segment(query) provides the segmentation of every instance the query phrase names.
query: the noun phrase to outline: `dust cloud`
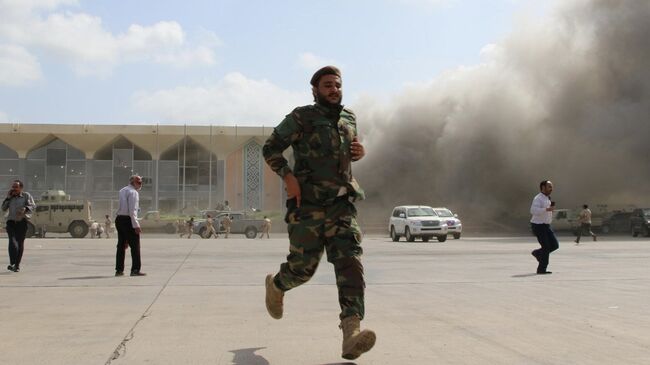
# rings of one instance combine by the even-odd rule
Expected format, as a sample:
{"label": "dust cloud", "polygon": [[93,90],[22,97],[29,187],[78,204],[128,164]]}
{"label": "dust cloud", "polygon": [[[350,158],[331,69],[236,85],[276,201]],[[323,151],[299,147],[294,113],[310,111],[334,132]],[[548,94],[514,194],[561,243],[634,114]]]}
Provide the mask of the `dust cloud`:
{"label": "dust cloud", "polygon": [[479,65],[451,70],[426,84],[410,87],[392,99],[382,102],[368,98],[353,106],[359,118],[362,136],[367,149],[367,157],[355,165],[355,174],[367,193],[369,199],[360,206],[368,216],[385,220],[394,204],[418,204],[450,207],[468,219],[494,221],[525,217],[540,180],[549,179],[557,185],[553,197],[559,207],[576,208],[581,204],[609,204],[611,208],[629,204],[650,205],[650,100],[648,95],[650,77],[650,2],[635,0],[562,0],[544,18],[521,20],[510,35],[483,50],[484,61]]}

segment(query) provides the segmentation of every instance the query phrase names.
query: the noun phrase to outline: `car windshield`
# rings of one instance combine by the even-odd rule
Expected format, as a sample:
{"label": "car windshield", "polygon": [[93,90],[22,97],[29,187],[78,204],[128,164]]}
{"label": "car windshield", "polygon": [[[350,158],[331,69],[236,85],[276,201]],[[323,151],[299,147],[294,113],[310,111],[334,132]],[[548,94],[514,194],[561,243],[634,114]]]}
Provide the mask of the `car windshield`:
{"label": "car windshield", "polygon": [[643,209],[643,215],[646,217],[650,217],[650,209]]}
{"label": "car windshield", "polygon": [[432,208],[422,207],[418,207],[420,208],[411,208],[407,210],[407,213],[408,217],[413,217],[430,216],[434,216],[436,215],[433,210]]}
{"label": "car windshield", "polygon": [[443,217],[453,217],[453,215],[451,211],[447,209],[436,209],[435,212],[438,216]]}

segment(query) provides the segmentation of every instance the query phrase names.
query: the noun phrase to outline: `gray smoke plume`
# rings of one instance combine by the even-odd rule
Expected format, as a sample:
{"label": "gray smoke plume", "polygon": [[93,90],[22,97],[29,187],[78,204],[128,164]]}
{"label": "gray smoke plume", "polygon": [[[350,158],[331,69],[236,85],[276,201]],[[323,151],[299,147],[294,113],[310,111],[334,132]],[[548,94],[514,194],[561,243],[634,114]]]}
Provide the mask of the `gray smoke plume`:
{"label": "gray smoke plume", "polygon": [[562,0],[548,18],[520,24],[511,35],[484,50],[486,61],[479,65],[450,71],[424,86],[413,87],[392,100],[382,103],[369,99],[355,105],[368,155],[355,168],[355,173],[370,199],[362,205],[365,213],[386,219],[390,207],[400,204],[444,205],[457,210],[465,217],[500,218],[526,215],[540,180],[551,179],[557,185],[553,197],[560,207],[575,208],[584,203],[618,206],[625,204],[650,205],[650,27],[650,2],[643,0]]}

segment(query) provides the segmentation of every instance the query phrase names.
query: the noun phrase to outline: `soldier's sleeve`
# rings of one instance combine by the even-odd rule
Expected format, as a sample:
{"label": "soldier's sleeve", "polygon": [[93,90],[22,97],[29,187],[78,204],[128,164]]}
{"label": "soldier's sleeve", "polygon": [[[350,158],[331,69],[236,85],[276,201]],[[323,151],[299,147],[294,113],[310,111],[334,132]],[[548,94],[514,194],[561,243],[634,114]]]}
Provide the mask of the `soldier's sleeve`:
{"label": "soldier's sleeve", "polygon": [[349,114],[350,118],[349,122],[348,123],[352,132],[353,137],[357,137],[358,135],[357,122],[357,118],[355,113],[351,110],[347,108],[343,109]]}
{"label": "soldier's sleeve", "polygon": [[288,165],[288,161],[284,158],[283,153],[291,144],[300,138],[302,131],[301,125],[299,121],[299,116],[295,111],[286,116],[284,120],[276,127],[271,135],[267,140],[262,150],[265,161],[273,171],[283,178],[292,171]]}

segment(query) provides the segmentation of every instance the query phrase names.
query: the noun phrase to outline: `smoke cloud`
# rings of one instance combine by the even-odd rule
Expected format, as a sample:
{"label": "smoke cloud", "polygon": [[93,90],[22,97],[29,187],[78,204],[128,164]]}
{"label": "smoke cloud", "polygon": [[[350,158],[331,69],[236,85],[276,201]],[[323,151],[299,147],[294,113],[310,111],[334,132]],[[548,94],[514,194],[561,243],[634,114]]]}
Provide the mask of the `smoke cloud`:
{"label": "smoke cloud", "polygon": [[[355,173],[370,198],[362,206],[367,213],[375,212],[384,220],[387,216],[386,207],[401,204],[421,204],[450,207],[469,219],[494,219],[525,216],[541,179],[551,179],[555,184],[554,198],[560,207],[575,208],[584,203],[617,206],[625,204],[650,205],[650,101],[648,93],[650,85],[650,2],[634,0],[562,0],[546,18],[521,22],[512,34],[483,50],[484,62],[474,67],[465,67],[450,71],[425,85],[413,86],[390,101],[363,100],[355,105],[368,156],[355,166]],[[377,205],[384,209],[367,209]]]}

